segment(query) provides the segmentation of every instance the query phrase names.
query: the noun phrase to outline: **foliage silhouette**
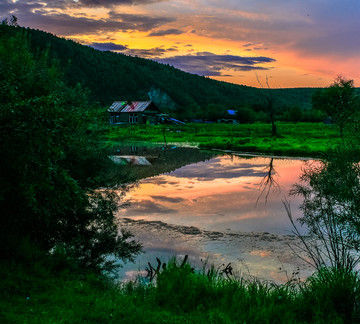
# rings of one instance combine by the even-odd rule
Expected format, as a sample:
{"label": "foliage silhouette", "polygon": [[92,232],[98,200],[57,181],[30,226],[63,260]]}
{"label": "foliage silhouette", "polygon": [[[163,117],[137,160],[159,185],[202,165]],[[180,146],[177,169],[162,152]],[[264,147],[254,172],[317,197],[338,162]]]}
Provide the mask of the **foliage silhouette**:
{"label": "foliage silhouette", "polygon": [[321,110],[327,113],[331,118],[339,127],[341,136],[342,137],[344,128],[351,120],[354,114],[359,111],[360,105],[360,100],[355,87],[353,80],[348,80],[339,75],[334,82],[328,87],[324,89],[316,91],[313,95],[312,100],[313,108]]}
{"label": "foliage silhouette", "polygon": [[[108,256],[113,255],[124,260],[129,260],[140,251],[140,244],[130,239],[132,234],[125,232],[118,233],[118,228],[114,221],[114,212],[118,205],[116,192],[105,192],[96,190],[100,183],[99,173],[108,160],[100,144],[101,119],[99,117],[99,110],[87,101],[87,92],[79,85],[70,88],[62,79],[63,74],[57,65],[49,57],[49,52],[39,52],[35,57],[30,51],[26,33],[16,33],[13,37],[0,32],[0,148],[2,155],[0,162],[0,207],[1,213],[0,222],[1,256],[11,258],[24,237],[38,244],[43,249],[54,253],[58,249],[66,249],[83,268],[108,269],[115,265],[115,261],[109,261]],[[0,28],[9,27],[1,24]]]}
{"label": "foliage silhouette", "polygon": [[290,195],[300,195],[304,199],[300,207],[304,215],[298,221],[307,228],[307,237],[302,236],[296,227],[292,218],[289,204],[285,203],[286,210],[294,226],[295,233],[301,238],[303,244],[302,249],[310,259],[309,263],[313,265],[317,270],[329,266],[349,273],[354,270],[360,261],[359,253],[360,249],[360,168],[358,163],[346,158],[346,152],[342,151],[332,155],[325,161],[319,161],[308,165],[300,178],[300,182],[294,185]]}

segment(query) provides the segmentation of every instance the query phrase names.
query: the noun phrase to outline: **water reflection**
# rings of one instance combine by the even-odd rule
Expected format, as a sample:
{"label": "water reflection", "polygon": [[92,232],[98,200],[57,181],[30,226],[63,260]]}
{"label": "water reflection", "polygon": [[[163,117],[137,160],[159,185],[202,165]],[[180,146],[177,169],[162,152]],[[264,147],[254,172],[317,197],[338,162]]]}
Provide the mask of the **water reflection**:
{"label": "water reflection", "polygon": [[[173,255],[182,258],[188,253],[191,262],[196,268],[201,268],[204,259],[210,264],[220,265],[232,262],[233,269],[242,275],[247,274],[284,283],[295,268],[303,266],[301,274],[305,277],[311,273],[293,254],[287,244],[296,239],[289,235],[292,228],[282,202],[293,185],[298,180],[306,161],[297,159],[280,159],[268,157],[256,157],[222,154],[205,161],[187,164],[172,171],[143,179],[127,194],[132,204],[126,209],[120,210],[118,214],[123,226],[127,226],[144,245],[145,254],[137,257],[135,267],[132,263],[124,266],[121,276],[129,278],[135,274],[134,270],[144,270],[148,261],[154,262],[156,256],[164,262]],[[297,207],[301,202],[301,197],[292,197],[291,201],[294,218],[300,217]],[[284,265],[288,272],[284,273]]]}
{"label": "water reflection", "polygon": [[[150,221],[159,220],[167,223],[179,225],[195,226],[205,230],[240,232],[268,232],[276,234],[287,234],[291,227],[283,206],[282,201],[287,194],[293,184],[299,177],[304,161],[261,157],[246,157],[230,155],[221,155],[207,161],[190,164],[182,167],[172,172],[141,180],[138,185],[130,194],[131,206],[125,210],[119,211],[119,216],[131,218],[136,220],[143,219]],[[293,197],[292,202],[294,213],[300,201],[300,197]]]}
{"label": "water reflection", "polygon": [[280,190],[280,187],[277,181],[278,175],[278,174],[274,167],[274,159],[272,156],[268,165],[264,170],[264,174],[263,178],[260,183],[260,188],[261,192],[257,199],[257,203],[264,194],[265,203],[267,200],[270,194],[270,192]]}
{"label": "water reflection", "polygon": [[[162,174],[165,172],[169,172],[181,168],[182,166],[201,161],[204,161],[216,155],[216,153],[212,151],[200,150],[189,147],[180,147],[173,145],[147,145],[141,144],[137,145],[124,143],[121,146],[112,148],[109,152],[109,157],[114,163],[113,178],[115,182],[133,181]],[[118,173],[119,177],[115,177]],[[124,178],[124,172],[126,175]]]}

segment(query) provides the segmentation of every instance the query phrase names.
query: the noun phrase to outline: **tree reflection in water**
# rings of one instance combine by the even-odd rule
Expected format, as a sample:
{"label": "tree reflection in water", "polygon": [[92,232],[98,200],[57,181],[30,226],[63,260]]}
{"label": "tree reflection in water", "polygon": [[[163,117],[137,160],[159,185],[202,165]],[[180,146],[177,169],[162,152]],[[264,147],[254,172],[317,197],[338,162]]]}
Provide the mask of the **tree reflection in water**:
{"label": "tree reflection in water", "polygon": [[280,191],[280,187],[278,181],[277,183],[278,174],[274,167],[274,159],[272,156],[268,165],[264,170],[264,176],[261,181],[259,185],[259,188],[261,191],[256,201],[256,205],[259,201],[260,199],[264,194],[265,199],[265,203],[267,203],[268,198],[271,191]]}

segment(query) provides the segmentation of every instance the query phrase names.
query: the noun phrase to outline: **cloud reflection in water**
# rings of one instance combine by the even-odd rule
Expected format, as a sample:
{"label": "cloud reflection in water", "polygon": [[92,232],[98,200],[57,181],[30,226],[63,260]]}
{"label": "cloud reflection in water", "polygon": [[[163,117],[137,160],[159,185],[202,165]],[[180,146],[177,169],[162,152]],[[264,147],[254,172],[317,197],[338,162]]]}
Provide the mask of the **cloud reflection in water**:
{"label": "cloud reflection in water", "polygon": [[[265,175],[270,162],[270,158],[257,157],[251,159],[237,156],[223,155],[204,162],[189,164],[170,173],[142,180],[137,188],[130,193],[131,199],[131,205],[128,209],[121,211],[118,215],[135,219],[158,220],[172,224],[194,226],[204,229],[222,231],[229,229],[234,232],[264,231],[279,234],[287,233],[291,228],[282,203],[293,183],[298,180],[304,161],[296,160],[274,159],[273,166],[277,173],[277,181],[281,190],[270,194],[267,202],[261,199],[255,203],[261,192],[260,184]],[[296,207],[300,202],[292,198],[293,209],[296,217]]]}

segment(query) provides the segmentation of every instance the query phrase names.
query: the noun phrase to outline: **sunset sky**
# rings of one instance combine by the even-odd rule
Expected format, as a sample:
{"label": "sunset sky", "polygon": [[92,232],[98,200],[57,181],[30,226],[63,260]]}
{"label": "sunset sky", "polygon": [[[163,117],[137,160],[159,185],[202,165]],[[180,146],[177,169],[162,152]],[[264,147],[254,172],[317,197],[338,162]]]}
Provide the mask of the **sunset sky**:
{"label": "sunset sky", "polygon": [[259,87],[258,78],[263,85],[267,76],[272,88],[328,86],[338,74],[354,80],[356,86],[360,86],[360,0],[177,0],[0,0],[0,16],[2,20],[12,14],[18,17],[18,23],[22,26],[41,29],[101,50],[111,50],[130,55],[135,55],[169,64],[188,72],[211,77],[218,80]]}

